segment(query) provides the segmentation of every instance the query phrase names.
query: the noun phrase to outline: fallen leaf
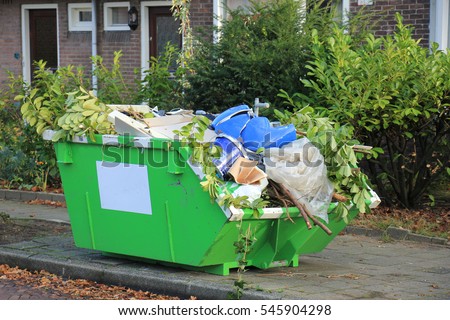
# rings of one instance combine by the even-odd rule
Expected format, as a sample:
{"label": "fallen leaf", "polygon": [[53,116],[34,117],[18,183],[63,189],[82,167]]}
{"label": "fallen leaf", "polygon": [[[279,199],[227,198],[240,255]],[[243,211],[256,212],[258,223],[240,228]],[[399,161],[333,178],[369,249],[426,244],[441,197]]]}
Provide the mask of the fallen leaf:
{"label": "fallen leaf", "polygon": [[179,300],[179,298],[170,296],[154,294],[147,291],[135,290],[121,286],[99,284],[94,281],[83,279],[74,279],[64,280],[59,276],[55,275],[44,270],[34,272],[30,272],[26,270],[17,268],[12,268],[4,264],[0,264],[0,279],[7,279],[17,281],[19,285],[24,284],[66,295],[71,297],[71,299],[87,299],[110,300]]}

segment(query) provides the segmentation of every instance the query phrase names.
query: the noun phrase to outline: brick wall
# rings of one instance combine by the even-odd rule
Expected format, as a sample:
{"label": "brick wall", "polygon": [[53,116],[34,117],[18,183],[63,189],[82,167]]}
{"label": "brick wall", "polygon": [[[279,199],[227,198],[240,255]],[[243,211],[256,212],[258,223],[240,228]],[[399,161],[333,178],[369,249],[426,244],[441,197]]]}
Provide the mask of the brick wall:
{"label": "brick wall", "polygon": [[[90,74],[91,66],[90,68],[91,44],[92,40],[91,36],[91,32],[87,31],[79,32],[81,31],[68,31],[68,2],[60,2],[58,6],[59,40],[60,66],[74,65],[75,66],[84,66],[87,73]],[[70,3],[86,2],[88,1],[70,1]]]}
{"label": "brick wall", "polygon": [[350,0],[350,11],[355,12],[362,9],[374,13],[376,18],[382,17],[378,23],[375,34],[380,36],[393,33],[396,24],[395,17],[395,13],[398,12],[403,16],[403,23],[407,25],[414,25],[414,30],[413,34],[416,39],[422,39],[420,43],[424,46],[429,46],[429,34],[430,12],[430,0],[373,0],[373,5],[369,5],[363,8],[362,6],[358,6],[358,0]]}
{"label": "brick wall", "polygon": [[[97,52],[103,59],[105,64],[108,65],[112,64],[115,51],[122,51],[123,57],[120,59],[121,69],[126,82],[132,83],[134,78],[134,68],[140,68],[141,62],[140,58],[141,54],[140,37],[142,19],[139,19],[139,25],[136,30],[118,31],[104,31],[103,2],[118,2],[109,0],[107,1],[102,1],[97,1],[97,10],[99,14],[97,24],[98,31],[97,38]],[[130,7],[134,6],[140,11],[140,1],[136,0],[130,0]],[[142,17],[142,13],[140,13],[140,18]]]}
{"label": "brick wall", "polygon": [[192,0],[190,9],[191,19],[191,27],[195,29],[196,28],[202,26],[207,26],[213,24],[213,4],[212,0],[208,1],[202,0]]}
{"label": "brick wall", "polygon": [[12,4],[4,4],[0,3],[0,70],[0,86],[7,81],[7,75],[4,69],[12,71],[15,74],[21,74],[22,70],[21,57],[22,53],[21,34],[20,9],[20,5]]}
{"label": "brick wall", "polygon": [[[90,2],[87,0],[76,0],[62,1],[48,0],[44,1],[34,0],[20,0],[9,2],[0,2],[0,69],[0,85],[4,85],[7,81],[7,75],[3,69],[11,70],[15,75],[22,74],[22,47],[21,4],[58,3],[58,9],[59,41],[59,56],[60,66],[65,66],[69,64],[77,66],[84,66],[89,74],[91,67],[91,61],[90,59],[92,51],[91,46],[92,41],[91,32],[68,31],[68,3],[77,3]],[[134,69],[140,67],[140,26],[134,31],[104,31],[103,22],[103,1],[97,1],[98,21],[97,20],[98,27],[97,40],[98,48],[97,53],[103,56],[105,64],[111,65],[114,51],[122,50],[123,56],[121,60],[122,70],[127,81],[131,82],[134,77]],[[131,0],[130,5],[140,8],[140,1],[136,0]],[[118,2],[113,0],[109,0],[106,2]]]}
{"label": "brick wall", "polygon": [[12,1],[0,2],[0,66],[2,69],[0,72],[0,85],[4,85],[7,80],[5,69],[12,71],[16,75],[22,74],[22,26],[21,24],[22,16],[21,6],[24,4],[28,5],[43,4],[51,4],[58,3],[58,8],[59,44],[59,57],[61,66],[65,66],[69,64],[86,66],[89,70],[90,66],[91,44],[91,37],[90,32],[68,32],[67,2],[74,3],[88,2],[85,0],[78,0],[62,1],[48,0],[44,1],[34,0],[16,0]]}

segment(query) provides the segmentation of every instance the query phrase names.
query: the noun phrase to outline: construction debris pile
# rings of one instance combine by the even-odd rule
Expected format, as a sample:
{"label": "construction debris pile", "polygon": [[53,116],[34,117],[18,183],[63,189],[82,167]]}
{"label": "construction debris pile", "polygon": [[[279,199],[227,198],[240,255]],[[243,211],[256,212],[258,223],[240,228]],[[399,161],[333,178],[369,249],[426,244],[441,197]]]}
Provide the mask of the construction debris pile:
{"label": "construction debris pile", "polygon": [[[204,142],[220,148],[221,156],[213,160],[218,177],[224,181],[225,188],[235,197],[241,197],[246,196],[250,202],[261,198],[263,191],[271,184],[280,197],[286,197],[306,216],[316,216],[328,222],[327,212],[333,195],[333,186],[327,177],[327,170],[323,157],[315,146],[305,137],[297,138],[296,129],[292,124],[281,126],[278,122],[271,123],[268,118],[260,116],[246,105],[239,105],[223,112],[215,117],[206,131],[204,137]],[[114,110],[108,115],[108,119],[114,126],[117,133],[121,135],[140,136],[171,139],[175,140],[180,139],[175,132],[192,121],[194,115],[192,111],[177,109],[162,116],[158,111],[144,106],[114,106],[109,106]],[[139,120],[129,112],[151,113],[153,117]]]}

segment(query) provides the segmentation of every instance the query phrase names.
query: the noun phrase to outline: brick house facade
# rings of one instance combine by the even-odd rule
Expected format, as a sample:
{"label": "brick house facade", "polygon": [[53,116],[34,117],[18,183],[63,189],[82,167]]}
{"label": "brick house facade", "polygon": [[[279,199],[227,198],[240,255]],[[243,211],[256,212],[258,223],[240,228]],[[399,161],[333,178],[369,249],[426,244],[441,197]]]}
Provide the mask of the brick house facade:
{"label": "brick house facade", "polygon": [[[0,70],[0,85],[7,80],[7,75],[3,70],[8,70],[16,74],[23,74],[26,80],[30,80],[31,70],[30,50],[31,44],[30,20],[32,12],[46,9],[55,11],[57,22],[57,52],[58,60],[57,65],[64,66],[69,64],[85,66],[87,71],[91,69],[92,43],[92,31],[71,31],[69,19],[70,12],[69,4],[89,4],[90,0],[71,0],[65,1],[49,0],[45,1],[39,0],[0,0]],[[124,76],[129,79],[133,78],[135,68],[145,67],[145,61],[149,60],[150,55],[149,50],[142,50],[143,37],[149,37],[149,24],[147,11],[153,7],[160,7],[167,8],[167,14],[171,13],[168,9],[171,5],[171,1],[144,1],[132,0],[126,1],[96,0],[97,20],[97,54],[103,57],[106,64],[112,62],[114,51],[122,51],[123,55],[121,63]],[[105,3],[127,4],[127,8],[136,7],[139,13],[139,27],[133,31],[127,26],[126,30],[105,30],[105,20],[104,7]],[[191,26],[196,27],[213,24],[213,0],[191,0]]]}
{"label": "brick house facade", "polygon": [[[384,17],[378,22],[375,34],[379,36],[390,34],[394,31],[396,23],[395,16],[396,12],[400,12],[404,18],[403,23],[405,24],[414,26],[414,37],[421,40],[421,44],[428,47],[430,34],[429,27],[430,23],[431,1],[427,0],[379,0],[377,1],[373,1],[373,5],[368,5],[363,9],[373,14],[377,17]],[[355,12],[361,8],[358,4],[358,0],[352,0],[350,4],[350,12]]]}
{"label": "brick house facade", "polygon": [[[44,51],[50,47],[51,41],[44,37],[53,30],[43,28],[40,34],[38,28],[32,33],[31,24],[35,12],[46,9],[55,12],[56,34],[57,66],[64,66],[69,64],[85,66],[89,71],[93,45],[91,28],[78,30],[72,26],[75,18],[82,20],[89,17],[84,15],[82,6],[92,7],[90,0],[13,0],[0,0],[0,68],[9,70],[16,74],[23,74],[26,80],[30,80],[31,68],[31,54],[34,42],[41,42],[40,49]],[[149,60],[151,32],[152,8],[166,8],[168,16],[171,1],[157,0],[149,1],[131,0],[127,1],[97,0],[96,2],[97,54],[102,56],[107,64],[112,61],[114,51],[122,50],[123,55],[121,63],[125,77],[131,79],[135,68],[145,69]],[[448,32],[449,26],[449,0],[330,0],[336,3],[343,12],[354,12],[363,8],[381,18],[376,34],[381,35],[393,32],[395,25],[395,13],[399,12],[403,15],[405,24],[415,25],[415,36],[422,39],[422,44],[427,47],[431,40],[440,42],[443,49],[449,46]],[[220,17],[222,0],[191,0],[191,27],[207,26],[215,23],[215,15]],[[126,10],[135,6],[139,14],[139,26],[133,31],[126,27],[119,30],[106,28],[112,18],[123,19],[123,6]],[[234,7],[240,4],[248,4],[248,0],[226,0],[229,5]],[[5,82],[7,78],[6,72],[0,71],[0,84]],[[115,7],[122,6],[121,11]],[[107,12],[111,13],[112,17]]]}

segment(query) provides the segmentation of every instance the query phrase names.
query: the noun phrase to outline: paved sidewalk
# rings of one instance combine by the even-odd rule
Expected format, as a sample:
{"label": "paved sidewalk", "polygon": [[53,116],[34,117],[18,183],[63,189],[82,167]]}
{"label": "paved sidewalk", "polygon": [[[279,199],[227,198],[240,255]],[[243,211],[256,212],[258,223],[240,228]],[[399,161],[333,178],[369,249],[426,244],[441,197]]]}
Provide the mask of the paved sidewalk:
{"label": "paved sidewalk", "polygon": [[2,199],[0,197],[0,212],[4,212],[8,214],[11,218],[28,219],[38,219],[58,222],[62,222],[69,223],[69,218],[67,208],[64,208],[46,205],[30,205],[24,202],[15,201]]}
{"label": "paved sidewalk", "polygon": [[[300,257],[299,268],[282,267],[265,270],[251,269],[245,273],[244,278],[247,283],[247,289],[244,298],[249,299],[443,299],[450,300],[450,246],[408,241],[400,241],[385,243],[376,238],[352,235],[339,236],[320,253]],[[196,296],[200,299],[226,299],[227,295],[233,288],[233,282],[237,277],[236,273],[224,277],[170,267],[141,263],[119,258],[105,256],[96,251],[76,248],[70,235],[41,238],[30,241],[0,246],[0,262],[33,270],[44,269],[50,272],[72,278],[83,278],[105,283],[128,286],[134,288],[183,297]],[[6,211],[3,206],[4,202],[0,202],[0,211]]]}
{"label": "paved sidewalk", "polygon": [[17,282],[12,280],[0,279],[0,300],[68,300],[72,298],[68,295],[65,295],[60,293],[32,287],[28,285],[21,284]]}
{"label": "paved sidewalk", "polygon": [[[324,250],[320,253],[300,257],[299,267],[295,268],[280,267],[266,270],[250,269],[244,276],[249,288],[246,299],[450,299],[450,247],[435,245],[427,245],[408,241],[389,243],[384,243],[372,238],[361,236],[344,235],[338,237]],[[29,269],[42,269],[71,278],[84,278],[100,282],[127,286],[159,293],[187,297],[192,295],[202,299],[224,299],[231,290],[236,274],[224,277],[170,267],[135,262],[128,260],[104,256],[98,252],[74,247],[71,236],[59,236],[36,239],[32,241],[0,246],[0,262]]]}

